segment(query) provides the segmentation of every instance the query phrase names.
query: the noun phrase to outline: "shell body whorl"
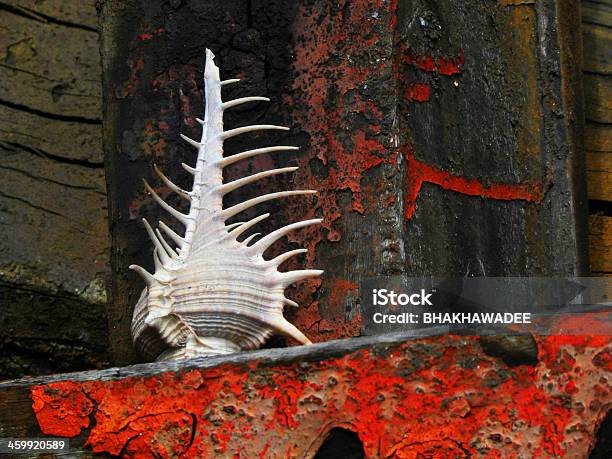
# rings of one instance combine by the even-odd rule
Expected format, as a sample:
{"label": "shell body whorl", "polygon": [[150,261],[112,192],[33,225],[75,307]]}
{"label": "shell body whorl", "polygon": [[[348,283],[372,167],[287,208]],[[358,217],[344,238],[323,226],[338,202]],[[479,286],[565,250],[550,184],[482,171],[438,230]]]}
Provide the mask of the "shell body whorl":
{"label": "shell body whorl", "polygon": [[[238,242],[239,236],[270,215],[261,215],[249,221],[227,225],[228,219],[253,206],[269,200],[294,195],[315,193],[311,190],[284,191],[266,194],[223,209],[223,195],[237,188],[268,176],[293,171],[298,168],[283,168],[262,172],[227,183],[223,183],[222,173],[225,166],[245,158],[260,154],[298,149],[290,146],[264,147],[223,158],[223,140],[236,135],[262,129],[287,129],[271,125],[256,125],[223,131],[223,111],[242,103],[268,99],[261,97],[247,97],[226,102],[221,100],[221,87],[236,80],[221,81],[211,51],[207,50],[204,76],[205,88],[205,118],[197,121],[203,126],[201,141],[181,137],[198,149],[196,167],[184,166],[194,177],[192,191],[181,190],[155,167],[156,172],[168,187],[189,202],[189,213],[183,214],[166,204],[145,181],[145,186],[159,204],[186,227],[182,237],[162,222],[155,231],[145,219],[144,225],[154,245],[155,272],[152,274],[136,264],[129,267],[141,274],[147,285],[135,307],[132,322],[132,338],[139,351],[148,358],[162,360],[231,353],[259,348],[273,333],[288,336],[303,344],[311,343],[300,331],[283,317],[284,304],[296,305],[284,296],[284,289],[293,282],[322,274],[319,270],[278,271],[278,266],[288,258],[306,250],[300,249],[291,251],[270,260],[264,259],[263,253],[269,246],[292,230],[319,223],[320,219],[308,220],[287,225],[252,243],[253,236]],[[170,245],[162,232],[172,241],[176,248]]]}

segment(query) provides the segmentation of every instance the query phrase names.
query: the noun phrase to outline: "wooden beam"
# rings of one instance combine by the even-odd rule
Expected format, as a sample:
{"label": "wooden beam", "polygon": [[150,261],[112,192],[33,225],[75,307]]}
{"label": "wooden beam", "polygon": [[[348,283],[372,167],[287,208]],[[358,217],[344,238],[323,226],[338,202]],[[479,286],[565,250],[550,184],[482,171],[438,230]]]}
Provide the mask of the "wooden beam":
{"label": "wooden beam", "polygon": [[249,8],[246,2],[234,2],[222,11],[214,2],[184,1],[168,8],[167,3],[126,1],[102,4],[106,155],[113,237],[110,322],[116,363],[135,362],[129,331],[131,311],[144,284],[127,267],[133,263],[151,268],[152,256],[139,220],[157,221],[160,214],[140,185],[140,177],[152,177],[152,162],[161,163],[163,171],[188,189],[189,181],[179,163],[193,164],[193,150],[179,140],[180,132],[196,139],[200,130],[195,118],[201,116],[201,58],[207,46],[215,52],[223,78],[244,77],[245,85],[228,87],[225,97],[268,96],[272,101],[227,114],[227,128],[262,120],[293,127],[291,133],[272,138],[248,137],[226,145],[228,154],[266,145],[274,140],[303,147],[297,156],[262,157],[227,171],[228,180],[272,166],[302,166],[291,184],[278,177],[228,197],[226,206],[267,190],[294,187],[321,190],[310,202],[297,199],[264,209],[273,215],[263,232],[295,220],[296,214],[324,219],[323,225],[291,235],[290,245],[309,248],[309,255],[289,267],[323,267],[326,276],[290,289],[287,294],[301,306],[286,314],[313,342],[361,334],[359,287],[363,278],[392,275],[574,275],[588,270],[584,160],[581,149],[580,46],[578,3],[552,1],[507,5],[498,3],[426,1],[427,8],[416,18],[410,2],[350,2],[343,8],[328,2],[301,3],[285,0],[267,0]]}
{"label": "wooden beam", "polygon": [[608,216],[592,215],[589,217],[590,229],[590,236],[589,240],[590,244],[591,271],[595,274],[604,274],[612,276],[612,217]]}
{"label": "wooden beam", "polygon": [[8,0],[0,3],[0,48],[3,56],[0,65],[0,244],[0,288],[2,292],[2,312],[0,319],[0,379],[26,375],[101,367],[107,362],[107,329],[104,323],[106,295],[104,281],[109,268],[109,248],[106,195],[102,148],[101,75],[95,2],[90,0],[76,2],[21,0]]}
{"label": "wooden beam", "polygon": [[594,275],[612,275],[610,243],[608,236],[610,229],[610,208],[612,201],[612,106],[610,101],[612,92],[612,60],[609,50],[609,45],[612,38],[612,4],[609,0],[601,1],[583,0],[582,5],[582,12],[584,43],[584,60],[585,76],[584,81],[586,126],[585,133],[585,141],[588,199],[598,202],[591,206],[593,214],[589,216],[589,246],[591,270]]}
{"label": "wooden beam", "polygon": [[[606,414],[612,395],[602,388],[601,379],[612,376],[605,360],[612,348],[610,337],[507,337],[517,355],[499,354],[491,341],[455,336],[423,337],[432,331],[335,341],[309,346],[251,352],[224,357],[152,364],[0,383],[0,437],[49,436],[69,437],[71,445],[70,457],[90,457],[91,453],[147,457],[219,457],[312,458],[334,426],[355,432],[368,458],[437,456],[446,457],[470,457],[497,454],[541,458],[568,455],[585,458],[595,442],[596,429]],[[547,427],[553,417],[555,421],[554,436]],[[576,434],[576,424],[581,426],[580,435]]]}
{"label": "wooden beam", "polygon": [[612,151],[610,152],[587,152],[587,186],[589,199],[612,202]]}

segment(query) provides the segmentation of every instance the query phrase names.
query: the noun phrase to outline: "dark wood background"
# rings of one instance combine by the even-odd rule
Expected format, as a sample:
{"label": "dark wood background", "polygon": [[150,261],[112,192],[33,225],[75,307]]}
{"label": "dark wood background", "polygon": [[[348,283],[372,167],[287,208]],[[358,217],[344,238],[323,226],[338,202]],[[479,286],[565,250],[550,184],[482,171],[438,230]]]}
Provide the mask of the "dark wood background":
{"label": "dark wood background", "polygon": [[109,269],[108,215],[102,147],[101,71],[98,38],[98,22],[94,1],[32,0],[0,1],[0,173],[0,378],[104,367],[109,364],[105,279]]}

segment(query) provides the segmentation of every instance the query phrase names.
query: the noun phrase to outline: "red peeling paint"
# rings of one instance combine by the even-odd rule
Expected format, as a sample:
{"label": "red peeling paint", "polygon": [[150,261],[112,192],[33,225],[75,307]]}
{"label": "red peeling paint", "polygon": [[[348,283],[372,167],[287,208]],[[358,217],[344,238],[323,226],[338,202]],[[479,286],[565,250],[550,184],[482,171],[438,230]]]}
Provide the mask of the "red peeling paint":
{"label": "red peeling paint", "polygon": [[[376,196],[367,193],[364,189],[371,171],[389,159],[389,136],[380,129],[384,119],[380,107],[363,90],[371,85],[377,86],[376,80],[391,63],[378,58],[381,42],[388,38],[385,32],[395,19],[395,7],[382,0],[372,1],[360,0],[349,3],[342,1],[337,5],[330,3],[300,4],[294,25],[295,54],[294,69],[295,79],[287,105],[292,108],[293,125],[299,126],[308,136],[308,146],[300,160],[301,172],[296,178],[295,186],[319,190],[305,218],[323,217],[324,221],[320,227],[312,227],[290,235],[290,241],[299,243],[309,250],[306,261],[308,266],[314,266],[316,247],[320,242],[334,243],[342,240],[342,218],[349,213],[365,214],[380,204]],[[292,322],[300,325],[312,341],[321,341],[335,337],[352,336],[343,333],[359,334],[361,318],[355,317],[350,320],[344,317],[332,320],[321,317],[315,296],[318,286],[310,282],[299,287],[310,286],[299,296],[300,310],[290,312]],[[288,206],[287,215],[295,214],[295,208]]]}
{"label": "red peeling paint", "polygon": [[[128,209],[129,220],[140,220],[144,214],[142,210],[144,207],[149,206],[154,202],[153,198],[149,193],[145,191],[143,186],[143,192],[136,196],[130,203]],[[173,194],[172,190],[166,186],[161,186],[157,184],[152,184],[152,187],[158,195],[164,199]]]}
{"label": "red peeling paint", "polygon": [[162,413],[149,417],[138,419],[130,423],[126,428],[135,433],[127,441],[127,449],[121,457],[143,457],[143,451],[150,451],[152,456],[166,458],[179,457],[187,451],[190,445],[193,432],[194,420],[190,414],[181,411],[174,413]]}
{"label": "red peeling paint", "polygon": [[156,123],[153,119],[146,122],[143,132],[143,136],[142,151],[147,157],[151,156],[155,158],[162,157],[167,144],[164,131],[162,133],[164,122]]}
{"label": "red peeling paint", "polygon": [[145,31],[138,35],[138,40],[143,41],[147,41],[152,39],[156,36],[165,33],[165,29],[163,28],[158,28],[154,30]]}
{"label": "red peeling paint", "polygon": [[[134,51],[130,54],[133,56],[128,59],[126,63],[129,70],[129,75],[128,79],[116,87],[114,92],[117,98],[123,98],[132,96],[136,88],[140,83],[141,77],[145,64],[142,54],[141,47],[144,46],[142,42],[150,40],[157,36],[165,33],[165,28],[159,28],[154,30],[148,30],[142,32],[130,41],[129,48]],[[155,82],[152,86],[155,87]]]}
{"label": "red peeling paint", "polygon": [[411,148],[407,148],[404,152],[404,156],[407,166],[405,185],[405,214],[407,219],[411,219],[415,209],[417,198],[422,186],[426,182],[437,185],[446,190],[452,191],[471,196],[475,196],[483,198],[508,201],[513,200],[519,200],[538,203],[542,200],[550,184],[548,179],[537,182],[528,182],[513,184],[490,183],[485,184],[481,181],[454,175],[431,165],[425,164],[416,158]]}
{"label": "red peeling paint", "polygon": [[595,366],[603,368],[606,371],[612,373],[612,353],[609,349],[605,349],[593,357],[593,363]]}
{"label": "red peeling paint", "polygon": [[116,454],[122,451],[125,457],[263,457],[267,458],[312,457],[321,440],[334,425],[353,429],[362,440],[367,457],[419,458],[428,457],[536,458],[585,457],[594,440],[595,428],[603,418],[612,399],[609,369],[605,363],[612,348],[612,337],[539,337],[538,365],[509,368],[500,361],[484,354],[475,337],[442,336],[396,344],[383,351],[359,350],[340,357],[275,365],[254,361],[246,365],[226,364],[212,368],[112,380],[76,382],[66,381],[31,387],[34,412],[42,430],[49,435],[75,437],[84,429],[88,445],[94,452]]}
{"label": "red peeling paint", "polygon": [[405,92],[405,98],[410,101],[423,102],[429,101],[430,97],[431,88],[429,83],[415,83],[408,86]]}
{"label": "red peeling paint", "polygon": [[[311,136],[310,143],[311,154],[304,160],[304,164],[316,157],[330,171],[326,179],[312,175],[304,175],[303,182],[308,185],[315,184],[321,193],[317,208],[323,211],[324,227],[338,238],[337,230],[332,230],[334,221],[341,217],[337,210],[336,196],[338,191],[349,190],[352,195],[352,210],[363,214],[366,208],[361,191],[361,181],[367,171],[384,161],[386,148],[376,137],[380,130],[376,123],[383,116],[374,103],[361,95],[356,90],[366,83],[375,69],[369,61],[364,64],[357,64],[345,59],[333,59],[339,53],[356,57],[365,51],[365,47],[374,44],[377,38],[373,32],[372,11],[376,9],[384,10],[389,7],[383,2],[358,1],[351,4],[349,18],[339,14],[331,15],[323,8],[318,14],[304,6],[295,27],[300,32],[297,41],[304,42],[305,46],[297,46],[295,64],[297,76],[294,85],[294,90],[306,104],[303,111],[294,111],[294,122],[301,126]],[[350,120],[357,112],[371,120],[366,126],[347,133],[337,126],[353,124]],[[340,94],[332,106],[329,102],[330,81]],[[356,34],[363,38],[355,43],[348,38]],[[350,100],[344,97],[350,93],[355,98]]]}
{"label": "red peeling paint", "polygon": [[328,302],[330,306],[330,311],[339,315],[342,314],[345,301],[354,301],[357,299],[359,292],[359,283],[353,282],[343,279],[336,279],[331,281],[331,292],[329,296]]}
{"label": "red peeling paint", "polygon": [[609,312],[605,311],[598,311],[600,312],[580,313],[580,320],[576,321],[572,315],[556,317],[546,325],[553,334],[560,335],[598,335],[605,336],[610,334],[610,326],[609,321],[610,319]]}
{"label": "red peeling paint", "polygon": [[461,68],[465,61],[464,50],[462,49],[459,54],[456,58],[452,58],[442,57],[438,58],[436,62],[438,71],[441,75],[445,75],[449,76],[459,74],[461,73]]}
{"label": "red peeling paint", "polygon": [[73,437],[79,434],[83,428],[89,427],[90,421],[89,416],[93,409],[93,403],[80,388],[78,384],[66,381],[56,383],[51,387],[37,386],[32,388],[31,395],[33,402],[32,406],[44,434],[58,436]]}
{"label": "red peeling paint", "polygon": [[123,98],[131,96],[135,88],[140,82],[140,75],[144,67],[144,60],[139,56],[133,60],[131,59],[127,61],[127,65],[129,69],[129,75],[128,80],[115,90],[115,94],[117,98]]}
{"label": "red peeling paint", "polygon": [[424,71],[437,73],[441,75],[448,76],[456,75],[462,73],[462,67],[465,62],[465,54],[463,48],[456,57],[452,57],[442,56],[434,57],[430,55],[419,55],[409,48],[404,46],[400,55],[401,62],[411,65],[420,70]]}
{"label": "red peeling paint", "polygon": [[348,302],[353,304],[352,309],[357,310],[355,303],[359,301],[359,284],[345,279],[337,278],[330,280],[330,291],[327,302],[329,306],[325,315],[332,318],[321,318],[321,314],[318,310],[318,303],[316,303],[317,312],[310,311],[309,317],[320,317],[313,322],[307,321],[302,321],[300,317],[294,322],[298,327],[311,333],[316,336],[317,342],[334,339],[339,339],[348,336],[356,336],[360,334],[362,321],[362,315],[356,312],[348,321],[345,317],[345,306]]}

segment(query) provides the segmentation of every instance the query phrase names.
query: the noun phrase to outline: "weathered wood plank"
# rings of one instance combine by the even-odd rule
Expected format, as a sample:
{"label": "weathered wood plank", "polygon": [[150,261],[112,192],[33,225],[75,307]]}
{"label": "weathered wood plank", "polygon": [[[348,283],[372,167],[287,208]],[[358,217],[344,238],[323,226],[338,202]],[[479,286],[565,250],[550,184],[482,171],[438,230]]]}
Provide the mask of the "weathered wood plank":
{"label": "weathered wood plank", "polygon": [[0,280],[1,311],[0,316],[0,379],[16,378],[28,375],[50,374],[62,372],[108,367],[108,337],[104,303],[99,301],[87,301],[80,295],[63,292],[50,294],[49,289],[32,286],[24,286]]}
{"label": "weathered wood plank", "polygon": [[[612,76],[595,75],[586,73],[584,77],[585,101],[585,113],[587,121],[592,121],[597,123],[608,124],[612,124]],[[612,59],[612,55],[609,57]]]}
{"label": "weathered wood plank", "polygon": [[44,23],[4,10],[0,10],[0,28],[4,31],[0,36],[0,104],[23,108],[60,119],[93,123],[99,123],[101,119],[100,75],[99,55],[95,52],[98,47],[98,36],[96,32],[75,28],[71,28],[53,23]]}
{"label": "weathered wood plank", "polygon": [[581,0],[581,14],[583,23],[587,24],[602,25],[600,26],[611,27],[612,25],[612,1],[608,0]]}
{"label": "weathered wood plank", "polygon": [[589,124],[585,125],[585,151],[590,152],[612,152],[612,126]]}
{"label": "weathered wood plank", "polygon": [[56,23],[68,27],[76,27],[91,31],[97,31],[98,21],[95,5],[95,0],[82,0],[76,1],[54,0],[5,0],[0,3],[0,8],[8,8],[15,12],[39,21],[45,23]]}
{"label": "weathered wood plank", "polygon": [[406,341],[434,337],[445,334],[446,327],[433,327],[432,328],[395,333],[388,333],[375,336],[333,340],[308,346],[298,346],[283,348],[276,348],[236,353],[223,356],[193,358],[184,360],[143,363],[119,367],[114,367],[105,369],[32,377],[0,382],[0,390],[15,387],[29,387],[68,380],[80,382],[91,381],[107,381],[136,377],[153,377],[160,374],[221,367],[226,364],[243,366],[253,361],[261,362],[272,367],[280,365],[303,362],[307,363],[332,358],[368,348],[375,352],[382,351],[389,347]]}
{"label": "weathered wood plank", "polygon": [[587,187],[589,200],[612,201],[612,152],[608,152],[604,153],[600,152],[591,153],[587,152]]}
{"label": "weathered wood plank", "polygon": [[589,240],[590,246],[590,259],[592,272],[599,274],[603,273],[612,274],[612,217],[600,215],[592,215],[589,217],[590,223],[590,236]]}
{"label": "weathered wood plank", "polygon": [[584,67],[586,71],[598,74],[608,75],[612,75],[612,61],[610,58],[610,49],[612,49],[612,28],[599,25],[591,25],[587,24],[583,31],[585,60]]}
{"label": "weathered wood plank", "polygon": [[54,158],[60,161],[79,163],[86,167],[103,169],[103,157],[101,137],[102,130],[100,124],[93,124],[55,119],[46,116],[8,107],[0,107],[0,140],[11,145],[16,148],[33,149],[37,151],[40,156]]}
{"label": "weathered wood plank", "polygon": [[[608,0],[582,0],[582,18],[583,22],[585,75],[584,80],[586,126],[585,131],[585,144],[587,171],[587,186],[589,199],[599,201],[595,211],[600,213],[602,202],[612,202],[612,76],[610,69],[612,58],[610,39],[612,31],[612,2]],[[611,254],[608,234],[610,230],[610,215],[593,214],[589,219],[589,246],[591,270],[595,275],[603,274],[612,275]]]}
{"label": "weathered wood plank", "polygon": [[604,201],[612,201],[612,102],[612,76],[585,74],[585,101],[586,109],[585,114],[587,122],[585,132],[585,141],[587,176],[587,187],[589,199]]}
{"label": "weathered wood plank", "polygon": [[[39,155],[37,150],[0,141],[0,170],[3,178],[0,191],[0,278],[4,285],[0,293],[2,324],[0,328],[0,347],[4,356],[0,361],[0,378],[30,374],[48,373],[64,369],[82,369],[102,366],[106,362],[107,340],[104,302],[106,298],[103,279],[108,267],[108,251],[105,186],[103,171],[100,166],[89,167]],[[61,327],[51,326],[61,316],[73,336],[69,340]],[[48,333],[40,333],[41,325]],[[102,324],[105,331],[98,330]]]}
{"label": "weathered wood plank", "polygon": [[[100,167],[91,168],[39,156],[26,149],[0,142],[0,166],[3,178],[0,192],[2,199],[0,233],[7,236],[0,239],[0,264],[3,268],[5,279],[12,276],[18,277],[25,273],[9,274],[11,265],[16,263],[24,269],[28,266],[42,278],[38,285],[48,283],[72,292],[83,293],[89,288],[94,292],[102,289],[100,275],[106,271],[107,247],[106,201],[103,171]],[[92,295],[99,301],[101,292]]]}
{"label": "weathered wood plank", "polygon": [[[74,457],[96,453],[143,457],[219,457],[312,458],[331,429],[340,426],[356,433],[367,457],[487,457],[493,454],[539,458],[586,457],[595,440],[596,428],[606,414],[612,395],[600,382],[611,375],[605,360],[611,350],[610,337],[528,337],[538,358],[530,363],[515,361],[510,367],[473,337],[443,336],[424,338],[425,331],[337,341],[308,346],[243,353],[224,357],[153,364],[0,383],[0,437],[34,435],[70,436]],[[552,417],[556,420],[554,436],[547,427]]]}
{"label": "weathered wood plank", "polygon": [[0,280],[2,284],[0,291],[0,351],[0,378],[104,366],[107,361],[107,330],[104,307],[105,301],[104,277],[108,270],[108,239],[107,210],[101,136],[101,100],[98,37],[92,22],[96,14],[94,2],[25,1],[0,2],[0,167]]}

